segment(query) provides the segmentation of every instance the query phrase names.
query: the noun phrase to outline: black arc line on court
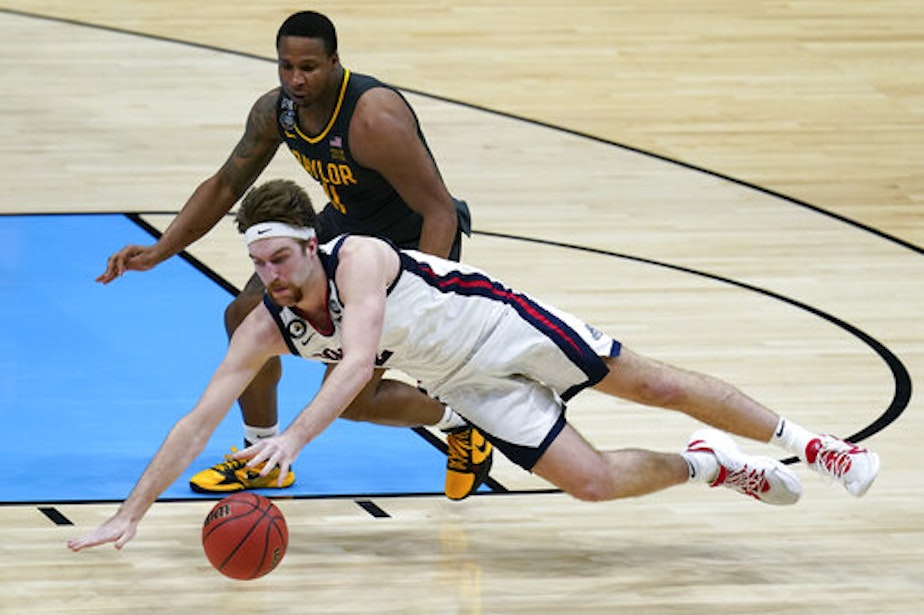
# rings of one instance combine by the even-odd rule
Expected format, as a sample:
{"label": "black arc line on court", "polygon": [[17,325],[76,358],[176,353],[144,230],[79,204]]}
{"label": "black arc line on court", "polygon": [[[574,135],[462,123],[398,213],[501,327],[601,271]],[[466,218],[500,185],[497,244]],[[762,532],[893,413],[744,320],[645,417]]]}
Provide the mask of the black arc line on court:
{"label": "black arc line on court", "polygon": [[[543,121],[407,87],[392,83],[393,87],[401,91],[438,101],[537,126],[608,145],[723,180],[774,197],[779,200],[804,208],[856,228],[919,254],[924,254],[924,248],[883,231],[837,213],[774,190],[681,160],[585,132],[560,126]],[[162,42],[254,60],[276,64],[277,59],[253,53],[202,43],[80,20],[36,13],[22,10],[0,7],[0,14],[8,14],[26,18],[36,19]]]}
{"label": "black arc line on court", "polygon": [[[823,319],[854,336],[873,350],[885,363],[893,376],[894,388],[892,399],[888,407],[873,422],[845,438],[856,443],[868,438],[882,430],[896,420],[909,405],[912,392],[912,384],[909,372],[899,358],[883,344],[857,327],[815,307],[778,293],[743,282],[682,266],[617,252],[562,242],[537,238],[528,238],[504,233],[485,231],[474,231],[474,233],[485,236],[528,242],[613,257],[664,268],[720,282],[760,294],[793,306]],[[790,464],[799,461],[795,456],[782,461]]]}
{"label": "black arc line on court", "polygon": [[[741,282],[686,268],[628,255],[548,240],[524,238],[506,234],[476,231],[481,234],[574,249],[627,259],[672,269],[723,282],[777,299],[820,317],[847,331],[872,348],[888,365],[895,381],[895,390],[889,407],[872,423],[848,438],[858,442],[880,431],[897,419],[908,405],[912,387],[909,373],[899,359],[881,343],[856,327],[818,309],[788,297]],[[695,165],[593,135],[505,112],[395,85],[400,90],[437,100],[532,124],[606,144],[719,178],[775,197],[781,200],[816,212],[857,228],[920,254],[924,253],[924,248],[830,211],[778,192]],[[276,63],[276,59],[231,49],[78,20],[45,15],[13,9],[0,8],[0,13],[50,21],[176,44],[268,62]],[[233,287],[206,267],[202,267],[204,273],[233,293]],[[198,261],[183,251],[182,256],[198,268]],[[792,462],[797,460],[792,458],[784,461]]]}
{"label": "black arc line on court", "polygon": [[[812,314],[851,334],[872,349],[884,362],[893,376],[894,386],[892,400],[886,409],[871,423],[853,434],[843,437],[857,444],[881,431],[896,420],[909,405],[912,392],[910,373],[898,357],[882,343],[857,327],[818,308],[779,293],[740,281],[687,267],[623,253],[563,242],[498,232],[473,230],[473,234],[532,243],[602,255],[664,268],[727,284],[766,296]],[[179,255],[234,295],[238,292],[234,287],[206,265],[183,250]],[[126,214],[126,216],[156,238],[161,234],[156,228],[142,220],[141,214]],[[445,444],[425,429],[414,429],[416,433],[445,452]],[[503,486],[489,476],[484,482],[493,491],[508,491]],[[788,465],[800,461],[796,456],[781,460]]]}

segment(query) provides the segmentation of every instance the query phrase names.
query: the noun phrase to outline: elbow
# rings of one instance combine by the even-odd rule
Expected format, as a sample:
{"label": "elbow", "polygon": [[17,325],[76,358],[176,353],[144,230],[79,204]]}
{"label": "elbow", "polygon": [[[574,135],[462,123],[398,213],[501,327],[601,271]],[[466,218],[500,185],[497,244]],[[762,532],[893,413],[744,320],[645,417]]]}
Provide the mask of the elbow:
{"label": "elbow", "polygon": [[445,207],[433,208],[423,212],[420,212],[425,222],[436,225],[455,228],[458,223],[458,215],[455,208],[454,202],[450,199]]}
{"label": "elbow", "polygon": [[350,371],[357,379],[363,385],[371,380],[375,369],[375,361],[365,361],[354,367],[354,368]]}
{"label": "elbow", "polygon": [[347,380],[340,380],[343,384],[350,383],[346,386],[354,387],[360,390],[372,379],[376,366],[375,361],[374,355],[373,357],[358,359],[342,359],[337,368],[341,370],[342,374]]}

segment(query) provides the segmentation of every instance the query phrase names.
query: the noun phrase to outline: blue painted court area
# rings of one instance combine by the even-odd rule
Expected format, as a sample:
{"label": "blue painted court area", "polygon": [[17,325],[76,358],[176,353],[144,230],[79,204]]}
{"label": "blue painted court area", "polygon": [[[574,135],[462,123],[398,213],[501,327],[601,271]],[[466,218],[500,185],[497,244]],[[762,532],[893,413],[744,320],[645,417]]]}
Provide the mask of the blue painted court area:
{"label": "blue painted court area", "polygon": [[[126,243],[151,244],[152,237],[123,215],[49,215],[41,216],[0,216],[0,412],[5,458],[15,466],[17,479],[0,482],[0,502],[52,502],[124,499],[174,422],[193,406],[227,347],[221,317],[231,295],[182,258],[173,258],[146,273],[131,273],[106,286],[94,282],[110,254]],[[412,430],[339,421],[304,449],[295,466],[297,482],[287,495],[340,495],[442,492],[445,459],[442,453]],[[317,391],[323,369],[319,364],[286,356],[280,392],[280,421],[284,427]],[[216,462],[242,439],[240,415],[236,405],[219,427],[202,456],[162,496],[168,498],[198,498],[187,486],[191,474]]]}

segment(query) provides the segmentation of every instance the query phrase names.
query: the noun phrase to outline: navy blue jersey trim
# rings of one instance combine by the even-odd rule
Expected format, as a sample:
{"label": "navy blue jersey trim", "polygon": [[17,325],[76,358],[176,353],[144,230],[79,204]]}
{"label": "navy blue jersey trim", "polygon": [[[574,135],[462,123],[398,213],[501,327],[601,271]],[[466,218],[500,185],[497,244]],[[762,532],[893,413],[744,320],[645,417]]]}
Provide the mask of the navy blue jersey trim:
{"label": "navy blue jersey trim", "polygon": [[339,252],[344,242],[350,235],[344,234],[339,236],[329,254],[318,249],[318,257],[327,276],[329,285],[328,288],[328,300],[330,297],[330,288],[332,287],[336,293],[337,300],[341,302],[339,290],[336,280],[336,272],[339,265]]}
{"label": "navy blue jersey trim", "polygon": [[567,423],[564,410],[538,447],[532,447],[514,444],[494,436],[483,429],[479,428],[487,439],[511,461],[528,471],[532,471],[532,469],[552,443],[562,431]]}
{"label": "navy blue jersey trim", "polygon": [[566,402],[582,391],[587,388],[595,385],[599,380],[592,382],[589,380],[582,383],[575,385],[571,387],[565,391],[560,395],[561,399]]}
{"label": "navy blue jersey trim", "polygon": [[284,341],[289,349],[290,353],[297,356],[300,356],[291,338],[287,333],[285,324],[282,320],[281,315],[281,308],[272,301],[268,294],[264,294],[263,303],[266,308],[274,320]]}
{"label": "navy blue jersey trim", "polygon": [[[351,235],[347,233],[339,237],[334,246],[329,254],[319,250],[319,255],[330,281],[336,286],[335,274],[339,263],[339,252],[345,240]],[[400,255],[400,250],[396,244],[390,239],[382,237],[374,237],[387,244]],[[401,275],[401,269],[400,267],[398,273],[393,281],[389,285],[386,290],[386,294],[390,294],[400,279]]]}
{"label": "navy blue jersey trim", "polygon": [[481,273],[463,273],[459,271],[452,271],[444,275],[437,275],[428,264],[414,259],[405,253],[400,253],[402,269],[421,278],[426,283],[441,292],[452,293],[464,296],[478,296],[501,302],[513,308],[519,315],[556,344],[568,358],[587,375],[589,381],[580,388],[596,384],[608,373],[608,369],[595,351],[567,324],[527,296],[512,290]]}
{"label": "navy blue jersey trim", "polygon": [[350,235],[348,234],[342,234],[337,240],[330,252],[326,253],[322,251],[318,251],[319,256],[323,264],[325,270],[330,280],[335,282],[335,276],[336,270],[339,264],[339,252],[344,242]]}

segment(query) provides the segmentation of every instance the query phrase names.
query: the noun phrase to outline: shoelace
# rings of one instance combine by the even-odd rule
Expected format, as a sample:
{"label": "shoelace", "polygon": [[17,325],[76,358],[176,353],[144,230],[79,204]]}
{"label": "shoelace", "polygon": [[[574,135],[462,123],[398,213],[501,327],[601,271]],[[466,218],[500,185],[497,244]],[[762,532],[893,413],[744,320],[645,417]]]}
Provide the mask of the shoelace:
{"label": "shoelace", "polygon": [[745,465],[741,469],[733,471],[728,471],[723,466],[722,471],[726,475],[719,477],[715,484],[729,487],[735,490],[752,497],[759,498],[759,494],[765,492],[769,489],[769,484],[765,477],[765,471],[752,469]]}
{"label": "shoelace", "polygon": [[845,451],[833,449],[823,449],[819,454],[818,462],[823,465],[826,470],[837,478],[841,478],[849,471],[852,464],[852,460],[850,456],[851,451]]}
{"label": "shoelace", "polygon": [[848,442],[842,443],[836,440],[830,440],[826,442],[821,439],[816,439],[809,444],[807,455],[810,462],[836,479],[842,479],[852,466],[851,454],[860,453],[863,449]]}
{"label": "shoelace", "polygon": [[467,431],[447,438],[448,452],[447,466],[452,469],[463,471],[469,471],[469,464],[468,462],[472,445],[471,440],[471,432]]}
{"label": "shoelace", "polygon": [[223,462],[214,466],[215,470],[221,473],[226,473],[233,472],[245,466],[247,461],[243,460],[239,460],[231,458],[231,455],[226,455],[226,461]]}

